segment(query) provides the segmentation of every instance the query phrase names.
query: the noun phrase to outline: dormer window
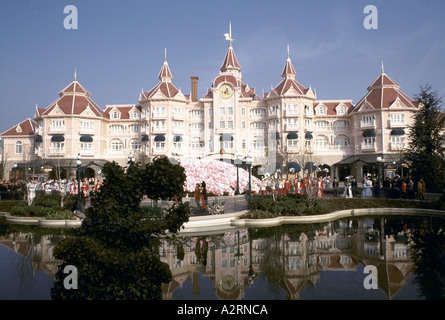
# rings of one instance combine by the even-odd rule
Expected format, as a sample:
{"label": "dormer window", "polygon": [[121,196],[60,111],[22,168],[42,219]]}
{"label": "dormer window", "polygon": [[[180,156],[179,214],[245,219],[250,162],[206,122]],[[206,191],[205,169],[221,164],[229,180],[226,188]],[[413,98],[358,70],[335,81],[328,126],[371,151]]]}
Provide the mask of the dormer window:
{"label": "dormer window", "polygon": [[120,117],[120,112],[118,111],[113,111],[111,115],[111,118],[114,119],[119,119]]}
{"label": "dormer window", "polygon": [[135,110],[131,112],[130,115],[130,119],[138,119],[139,117],[139,113]]}
{"label": "dormer window", "polygon": [[338,106],[336,109],[338,115],[342,115],[346,113],[346,108],[343,106]]}
{"label": "dormer window", "polygon": [[319,106],[318,108],[317,106],[316,113],[318,115],[326,115],[326,108],[323,106]]}

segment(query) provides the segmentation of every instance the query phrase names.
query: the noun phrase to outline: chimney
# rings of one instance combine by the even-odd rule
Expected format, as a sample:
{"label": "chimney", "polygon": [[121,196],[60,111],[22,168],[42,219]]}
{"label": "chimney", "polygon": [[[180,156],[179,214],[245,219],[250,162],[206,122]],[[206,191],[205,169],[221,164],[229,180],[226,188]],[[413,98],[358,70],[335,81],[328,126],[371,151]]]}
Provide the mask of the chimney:
{"label": "chimney", "polygon": [[191,76],[191,96],[192,102],[197,102],[198,100],[197,96],[198,92],[197,93],[198,87],[198,76]]}

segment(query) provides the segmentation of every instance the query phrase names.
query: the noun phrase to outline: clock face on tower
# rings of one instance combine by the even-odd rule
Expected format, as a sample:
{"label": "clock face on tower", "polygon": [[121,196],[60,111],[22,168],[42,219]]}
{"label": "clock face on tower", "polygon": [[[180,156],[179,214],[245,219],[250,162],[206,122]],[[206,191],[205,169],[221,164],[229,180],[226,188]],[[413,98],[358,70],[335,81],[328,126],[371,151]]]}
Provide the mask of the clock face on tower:
{"label": "clock face on tower", "polygon": [[233,94],[233,89],[230,85],[226,84],[222,84],[219,89],[219,94],[222,98],[226,99],[230,98]]}

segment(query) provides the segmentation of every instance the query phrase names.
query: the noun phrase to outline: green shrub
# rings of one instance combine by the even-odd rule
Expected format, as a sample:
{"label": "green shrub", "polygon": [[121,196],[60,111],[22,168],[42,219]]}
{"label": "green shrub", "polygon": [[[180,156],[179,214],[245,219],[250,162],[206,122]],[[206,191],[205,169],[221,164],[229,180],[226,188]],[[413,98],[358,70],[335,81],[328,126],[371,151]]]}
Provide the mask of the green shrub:
{"label": "green shrub", "polygon": [[249,210],[257,217],[261,216],[265,217],[278,216],[291,216],[307,214],[317,214],[325,212],[328,206],[320,199],[308,199],[306,195],[294,194],[290,194],[285,196],[278,196],[275,201],[274,201],[272,196],[254,196],[249,204]]}
{"label": "green shrub", "polygon": [[77,207],[77,195],[75,195],[67,194],[63,199],[63,209],[65,210],[74,211]]}
{"label": "green shrub", "polygon": [[11,214],[19,216],[29,216],[28,204],[27,206],[26,202],[24,206],[22,203],[18,203],[20,204],[17,204],[13,207],[11,209]]}
{"label": "green shrub", "polygon": [[39,206],[54,208],[56,208],[60,207],[61,203],[61,195],[58,193],[48,194],[42,193],[38,193],[40,194],[37,194],[32,203],[32,205]]}
{"label": "green shrub", "polygon": [[155,206],[141,206],[142,213],[144,217],[148,218],[152,218],[155,217],[160,218],[164,216],[164,211],[161,207]]}
{"label": "green shrub", "polygon": [[73,217],[73,212],[68,210],[56,211],[55,210],[51,208],[47,208],[46,219],[51,220],[57,220],[72,219]]}

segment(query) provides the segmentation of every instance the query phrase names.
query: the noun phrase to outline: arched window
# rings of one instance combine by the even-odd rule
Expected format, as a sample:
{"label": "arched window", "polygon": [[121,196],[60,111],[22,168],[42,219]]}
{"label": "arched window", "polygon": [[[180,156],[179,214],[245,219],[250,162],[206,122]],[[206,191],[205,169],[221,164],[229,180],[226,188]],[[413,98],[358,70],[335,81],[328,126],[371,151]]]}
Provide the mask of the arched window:
{"label": "arched window", "polygon": [[130,150],[134,153],[139,153],[141,151],[142,145],[141,141],[136,140],[132,140],[130,143]]}
{"label": "arched window", "polygon": [[21,141],[17,141],[15,144],[15,153],[18,154],[22,154],[23,150],[23,143]]}
{"label": "arched window", "polygon": [[115,153],[122,153],[123,151],[123,145],[121,141],[116,139],[111,141],[111,151]]}
{"label": "arched window", "polygon": [[349,145],[349,138],[347,136],[341,135],[334,138],[334,144],[339,147],[345,146]]}
{"label": "arched window", "polygon": [[315,148],[320,149],[324,149],[328,148],[329,142],[328,144],[328,139],[327,137],[323,135],[318,135],[320,136],[316,136],[315,141]]}

